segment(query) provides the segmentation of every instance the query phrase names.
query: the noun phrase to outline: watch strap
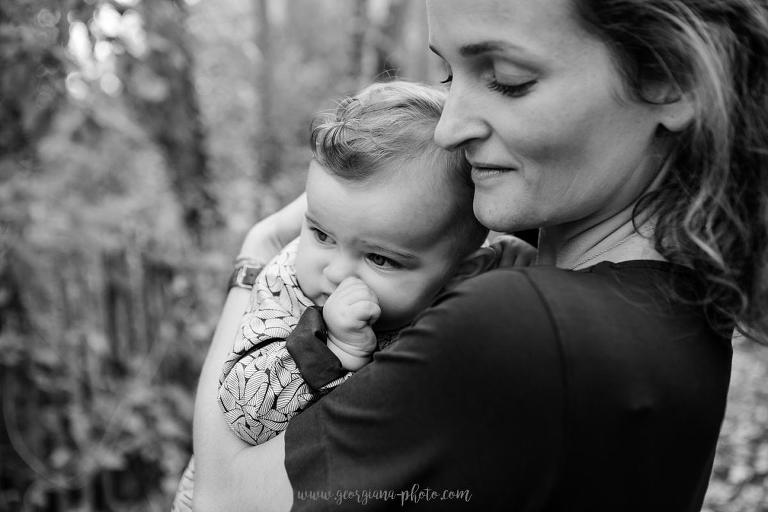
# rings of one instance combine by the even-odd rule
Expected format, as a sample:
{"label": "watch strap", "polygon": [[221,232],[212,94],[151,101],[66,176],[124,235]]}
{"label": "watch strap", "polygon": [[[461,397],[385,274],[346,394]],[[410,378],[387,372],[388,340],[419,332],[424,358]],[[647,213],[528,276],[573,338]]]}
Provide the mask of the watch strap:
{"label": "watch strap", "polygon": [[230,277],[227,290],[237,287],[249,290],[252,289],[259,274],[264,267],[264,265],[253,260],[238,260]]}

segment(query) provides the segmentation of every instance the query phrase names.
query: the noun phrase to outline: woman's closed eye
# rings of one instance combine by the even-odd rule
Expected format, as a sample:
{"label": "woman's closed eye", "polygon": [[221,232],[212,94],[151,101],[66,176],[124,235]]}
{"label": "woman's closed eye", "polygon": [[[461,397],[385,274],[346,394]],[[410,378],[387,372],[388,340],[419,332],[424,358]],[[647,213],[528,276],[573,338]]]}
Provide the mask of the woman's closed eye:
{"label": "woman's closed eye", "polygon": [[450,85],[453,79],[453,73],[451,68],[446,61],[441,58],[440,62],[443,68],[446,78],[445,78],[439,82],[442,84]]}
{"label": "woman's closed eye", "polygon": [[488,88],[493,91],[498,92],[506,96],[515,97],[519,97],[528,93],[529,91],[537,82],[536,80],[531,80],[524,82],[513,84],[502,83],[494,78],[487,83]]}
{"label": "woman's closed eye", "polygon": [[505,69],[504,64],[493,64],[481,75],[487,86],[490,90],[512,97],[519,97],[524,95],[537,83],[536,74],[520,72],[514,69]]}
{"label": "woman's closed eye", "polygon": [[[538,80],[534,78],[524,76],[512,78],[500,78],[495,71],[492,69],[487,72],[482,74],[486,75],[485,79],[486,85],[492,91],[501,93],[506,96],[515,97],[519,97],[528,93],[531,88],[537,84]],[[449,70],[446,77],[439,83],[450,86],[453,80],[453,75]]]}
{"label": "woman's closed eye", "polygon": [[384,269],[398,269],[403,267],[401,264],[387,257],[380,254],[374,253],[370,253],[365,256],[374,266]]}

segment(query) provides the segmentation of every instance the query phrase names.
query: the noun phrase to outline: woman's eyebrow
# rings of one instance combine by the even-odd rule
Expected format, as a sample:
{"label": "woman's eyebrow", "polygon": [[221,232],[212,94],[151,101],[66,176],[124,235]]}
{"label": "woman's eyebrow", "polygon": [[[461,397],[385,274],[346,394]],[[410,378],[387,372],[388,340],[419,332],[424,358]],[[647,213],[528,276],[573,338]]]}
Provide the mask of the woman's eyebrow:
{"label": "woman's eyebrow", "polygon": [[518,52],[526,53],[524,49],[514,44],[504,41],[487,41],[485,42],[475,43],[462,46],[459,50],[460,55],[464,57],[469,57],[483,54],[508,50],[512,50]]}
{"label": "woman's eyebrow", "polygon": [[[517,57],[524,63],[530,62],[530,53],[524,48],[515,44],[506,41],[494,40],[464,45],[459,48],[459,53],[462,57],[466,58],[478,56],[490,53],[514,52]],[[434,45],[430,43],[429,49],[439,57],[444,58]]]}

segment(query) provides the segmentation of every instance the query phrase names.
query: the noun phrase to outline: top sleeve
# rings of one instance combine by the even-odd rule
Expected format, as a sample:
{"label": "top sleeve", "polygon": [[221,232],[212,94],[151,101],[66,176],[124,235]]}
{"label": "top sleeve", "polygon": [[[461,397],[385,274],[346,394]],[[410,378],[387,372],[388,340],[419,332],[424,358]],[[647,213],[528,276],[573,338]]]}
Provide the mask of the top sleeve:
{"label": "top sleeve", "polygon": [[[311,305],[304,311],[295,327],[284,340],[277,338],[255,345],[244,353],[234,353],[231,364],[225,369],[218,392],[219,405],[230,428],[241,440],[254,445],[262,444],[286,429],[289,421],[314,401],[346,380],[351,373],[344,370],[333,354],[328,355],[318,350],[325,347],[324,326],[320,309]],[[294,360],[295,355],[301,356],[301,360]]]}
{"label": "top sleeve", "polygon": [[286,467],[294,492],[294,510],[358,509],[364,504],[369,510],[398,509],[414,503],[425,509],[487,509],[528,510],[544,503],[557,478],[557,461],[563,445],[564,391],[561,356],[553,324],[541,299],[524,272],[495,271],[467,281],[441,296],[392,347],[375,354],[372,362],[292,421],[286,432]]}
{"label": "top sleeve", "polygon": [[286,341],[286,349],[293,358],[302,377],[313,390],[321,390],[337,385],[350,373],[342,367],[341,361],[327,348],[327,334],[321,308],[312,305],[302,315],[298,323]]}
{"label": "top sleeve", "polygon": [[324,392],[341,382],[343,378],[311,388],[305,380],[286,346],[292,338],[312,337],[322,331],[322,318],[317,309],[301,291],[297,282],[293,265],[298,241],[294,241],[272,260],[258,276],[251,294],[249,305],[242,319],[230,354],[223,367],[218,392],[219,405],[230,429],[242,440],[250,444],[261,444],[284,430],[288,421]]}

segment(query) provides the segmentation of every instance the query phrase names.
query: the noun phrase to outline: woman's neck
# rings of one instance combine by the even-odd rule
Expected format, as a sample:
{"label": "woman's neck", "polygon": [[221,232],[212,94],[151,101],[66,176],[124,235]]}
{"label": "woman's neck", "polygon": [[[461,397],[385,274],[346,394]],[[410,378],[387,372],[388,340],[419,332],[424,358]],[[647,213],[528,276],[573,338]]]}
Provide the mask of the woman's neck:
{"label": "woman's neck", "polygon": [[571,225],[542,228],[539,237],[539,252],[536,264],[545,265],[553,265],[563,269],[579,270],[596,264],[603,261],[617,262],[631,260],[654,260],[665,261],[664,257],[655,250],[653,237],[654,225],[653,219],[641,216],[637,220],[637,231],[632,219],[633,204],[609,218],[586,228],[575,228]]}

